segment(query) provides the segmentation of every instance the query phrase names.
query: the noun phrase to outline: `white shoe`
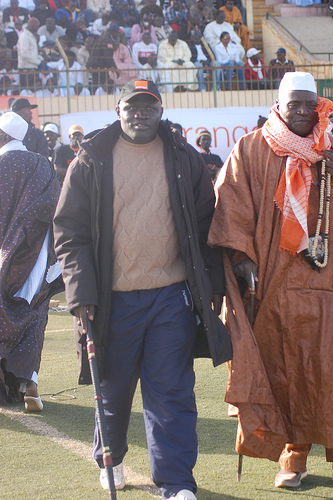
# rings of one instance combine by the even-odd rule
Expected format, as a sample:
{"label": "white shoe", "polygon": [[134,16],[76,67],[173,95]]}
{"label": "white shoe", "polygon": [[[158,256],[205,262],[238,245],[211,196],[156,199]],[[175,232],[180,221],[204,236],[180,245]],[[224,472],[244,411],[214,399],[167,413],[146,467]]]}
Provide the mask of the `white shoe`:
{"label": "white shoe", "polygon": [[[124,489],[125,485],[125,478],[123,468],[123,461],[122,463],[114,467],[113,468],[114,485],[116,490],[120,490]],[[100,483],[103,489],[108,490],[109,488],[108,478],[107,473],[107,469],[105,468],[101,468],[100,471]]]}
{"label": "white shoe", "polygon": [[281,469],[279,473],[276,475],[275,480],[275,487],[279,487],[296,488],[300,486],[301,484],[302,479],[303,479],[308,476],[307,475],[307,471],[301,472],[295,472],[283,470]]}
{"label": "white shoe", "polygon": [[180,500],[197,500],[196,497],[193,492],[189,490],[183,489],[176,494],[176,496],[172,496],[169,500],[173,499]]}

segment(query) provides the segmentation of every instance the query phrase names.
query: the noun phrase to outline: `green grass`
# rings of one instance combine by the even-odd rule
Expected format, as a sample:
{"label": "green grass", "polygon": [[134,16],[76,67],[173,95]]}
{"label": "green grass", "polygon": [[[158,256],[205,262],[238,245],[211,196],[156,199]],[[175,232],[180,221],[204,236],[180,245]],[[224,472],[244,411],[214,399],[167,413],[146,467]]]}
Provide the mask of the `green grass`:
{"label": "green grass", "polygon": [[[323,447],[313,446],[308,462],[309,476],[296,491],[274,489],[274,478],[279,465],[268,461],[244,457],[242,479],[240,483],[236,481],[238,457],[234,450],[234,444],[237,421],[227,417],[227,406],[223,401],[227,372],[225,365],[214,369],[209,360],[195,360],[198,414],[199,457],[194,473],[199,486],[197,496],[198,500],[264,499],[283,500],[294,498],[299,499],[333,499],[332,467],[325,462]],[[51,440],[29,429],[21,423],[14,420],[0,412],[0,500],[22,499],[27,500],[56,499],[70,500],[83,499],[108,499],[108,494],[99,487],[97,466],[89,460],[90,452],[86,458],[64,448],[57,440]],[[63,312],[50,312],[40,372],[39,388],[44,404],[44,411],[34,417],[39,422],[47,424],[90,447],[92,442],[94,419],[94,406],[91,386],[77,386],[78,368],[72,331],[72,316]],[[126,465],[146,477],[150,477],[149,464],[143,423],[141,398],[139,389],[135,396],[129,434],[129,451],[126,457]],[[117,494],[118,500],[130,500],[153,499],[149,493],[128,485],[125,490]],[[17,405],[20,410],[24,405]]]}

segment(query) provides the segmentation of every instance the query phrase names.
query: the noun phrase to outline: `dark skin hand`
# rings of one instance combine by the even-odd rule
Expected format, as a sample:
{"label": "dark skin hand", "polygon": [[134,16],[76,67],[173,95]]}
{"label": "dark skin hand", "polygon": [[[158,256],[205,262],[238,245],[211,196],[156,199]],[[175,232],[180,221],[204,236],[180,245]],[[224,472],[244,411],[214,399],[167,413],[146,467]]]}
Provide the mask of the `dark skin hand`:
{"label": "dark skin hand", "polygon": [[258,272],[258,268],[256,264],[249,258],[247,257],[236,265],[233,270],[236,276],[240,277],[245,279],[249,288],[251,288],[252,283],[251,282],[251,273],[253,273],[255,283],[259,281],[257,276]]}
{"label": "dark skin hand", "polygon": [[213,294],[212,301],[212,308],[213,310],[216,314],[218,317],[221,313],[222,306],[223,300],[223,295],[221,294]]}
{"label": "dark skin hand", "polygon": [[95,306],[93,305],[87,305],[85,306],[80,306],[74,309],[74,314],[77,319],[77,324],[82,327],[82,334],[86,334],[88,330],[88,320],[92,322],[94,318]]}

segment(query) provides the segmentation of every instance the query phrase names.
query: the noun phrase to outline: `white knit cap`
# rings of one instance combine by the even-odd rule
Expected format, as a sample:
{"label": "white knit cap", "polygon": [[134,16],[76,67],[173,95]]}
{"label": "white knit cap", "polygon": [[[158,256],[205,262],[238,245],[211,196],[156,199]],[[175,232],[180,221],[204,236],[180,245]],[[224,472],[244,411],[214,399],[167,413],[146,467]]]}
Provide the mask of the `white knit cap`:
{"label": "white knit cap", "polygon": [[17,140],[23,141],[28,129],[28,124],[21,116],[14,112],[5,112],[0,118],[0,129],[7,134]]}
{"label": "white knit cap", "polygon": [[317,94],[317,91],[315,81],[312,75],[308,73],[303,72],[299,72],[287,72],[283,77],[280,83],[279,88],[279,100],[282,97],[286,97],[289,92],[296,90],[309,91]]}

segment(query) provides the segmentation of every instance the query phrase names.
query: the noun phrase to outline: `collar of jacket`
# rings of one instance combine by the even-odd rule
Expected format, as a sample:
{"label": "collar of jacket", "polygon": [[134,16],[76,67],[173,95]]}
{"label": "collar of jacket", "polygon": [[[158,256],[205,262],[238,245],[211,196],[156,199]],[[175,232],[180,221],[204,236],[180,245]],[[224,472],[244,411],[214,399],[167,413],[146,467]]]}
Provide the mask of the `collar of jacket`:
{"label": "collar of jacket", "polygon": [[[80,161],[90,167],[91,159],[94,163],[103,161],[112,151],[121,133],[120,123],[118,120],[111,125],[105,128],[87,134],[82,142],[78,155]],[[179,134],[172,132],[168,120],[164,121],[161,120],[159,126],[158,133],[166,144],[169,144],[172,148],[185,150],[187,142],[185,138]]]}

